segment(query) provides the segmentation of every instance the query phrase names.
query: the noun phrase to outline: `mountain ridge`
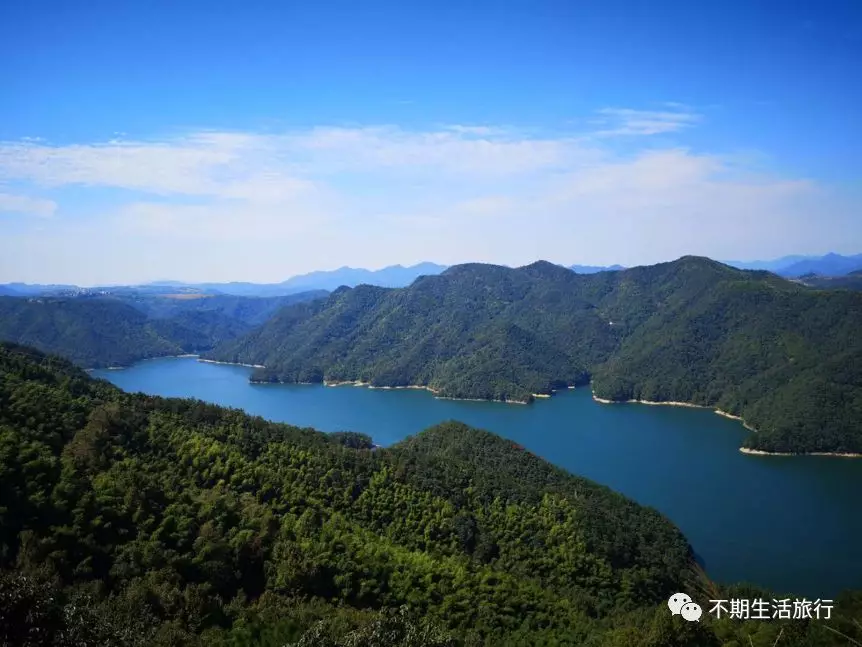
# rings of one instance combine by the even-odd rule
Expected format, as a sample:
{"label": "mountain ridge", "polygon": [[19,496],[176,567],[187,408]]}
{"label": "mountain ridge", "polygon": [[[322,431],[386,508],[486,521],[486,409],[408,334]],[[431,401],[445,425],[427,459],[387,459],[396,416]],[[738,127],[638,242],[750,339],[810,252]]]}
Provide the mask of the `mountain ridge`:
{"label": "mountain ridge", "polygon": [[[166,279],[133,286],[114,285],[83,288],[72,285],[51,285],[16,283],[0,284],[0,294],[21,296],[56,295],[61,292],[129,289],[168,288],[192,290],[215,294],[226,294],[238,296],[283,296],[300,291],[319,289],[331,291],[343,285],[350,287],[365,283],[387,287],[405,287],[421,275],[435,275],[443,272],[448,266],[426,261],[410,266],[397,264],[374,270],[342,266],[334,270],[320,270],[294,276],[280,282],[270,283],[259,283],[238,281],[228,282],[188,282]],[[840,276],[862,269],[862,254],[843,256],[834,252],[823,255],[791,255],[767,261],[719,261],[724,264],[741,269],[770,271],[788,278],[796,278],[812,273],[828,276]],[[634,266],[624,266],[617,264],[605,266],[575,264],[566,267],[579,274],[590,274],[624,270]]]}
{"label": "mountain ridge", "polygon": [[862,449],[862,421],[853,407],[862,405],[862,376],[854,366],[862,366],[862,344],[854,332],[862,322],[862,295],[847,291],[816,291],[765,271],[740,270],[704,257],[685,256],[675,261],[614,272],[580,275],[545,261],[514,269],[495,265],[465,264],[399,289],[366,286],[334,292],[327,300],[280,311],[261,328],[204,354],[211,359],[266,366],[253,374],[255,381],[314,382],[361,382],[377,386],[426,386],[442,396],[529,402],[534,395],[591,382],[598,398],[616,401],[640,400],[694,403],[741,417],[759,432],[746,439],[746,447],[767,451],[859,453]]}
{"label": "mountain ridge", "polygon": [[807,274],[813,273],[825,276],[842,276],[851,271],[862,268],[862,254],[845,256],[831,252],[824,255],[791,255],[768,261],[751,261],[747,262],[733,261],[725,261],[726,264],[743,269],[766,270],[788,278],[797,278]]}

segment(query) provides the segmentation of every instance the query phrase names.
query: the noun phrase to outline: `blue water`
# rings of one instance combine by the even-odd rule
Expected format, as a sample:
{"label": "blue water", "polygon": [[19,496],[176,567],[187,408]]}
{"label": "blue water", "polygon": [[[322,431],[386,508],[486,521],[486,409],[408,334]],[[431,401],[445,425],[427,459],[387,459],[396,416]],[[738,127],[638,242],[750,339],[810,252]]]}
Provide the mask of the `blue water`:
{"label": "blue water", "polygon": [[743,455],[737,450],[747,433],[740,424],[704,410],[636,405],[603,405],[593,402],[588,389],[568,391],[530,405],[438,400],[425,391],[289,385],[253,385],[248,382],[250,368],[202,363],[190,357],[144,361],[130,368],[94,372],[126,390],[166,396],[192,397],[245,410],[269,419],[329,431],[349,430],[367,433],[380,445],[389,445],[438,422],[455,419],[505,436],[559,466],[608,486],[667,515],[685,533],[712,579],[721,582],[752,582],[779,591],[815,598],[831,598],[843,588],[862,588],[862,502],[862,459],[827,457],[764,457]]}

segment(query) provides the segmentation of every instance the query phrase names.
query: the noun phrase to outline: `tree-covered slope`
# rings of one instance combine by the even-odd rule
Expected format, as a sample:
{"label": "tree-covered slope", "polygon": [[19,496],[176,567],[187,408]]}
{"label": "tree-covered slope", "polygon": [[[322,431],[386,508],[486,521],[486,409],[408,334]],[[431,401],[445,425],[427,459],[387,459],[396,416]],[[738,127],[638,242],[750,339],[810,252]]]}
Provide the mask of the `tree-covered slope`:
{"label": "tree-covered slope", "polygon": [[163,336],[148,324],[146,315],[126,304],[109,300],[0,297],[0,340],[30,345],[44,351],[63,355],[83,367],[99,367],[125,365],[144,358],[183,353],[181,345]]}
{"label": "tree-covered slope", "polygon": [[[594,390],[601,397],[617,400],[681,401],[710,406],[741,416],[758,431],[748,437],[746,445],[760,450],[786,452],[862,452],[862,298],[862,294],[813,291],[764,273],[743,273],[720,266],[711,269],[712,277],[698,267],[669,264],[678,282],[675,286],[666,272],[662,283],[673,286],[666,297],[649,305],[650,316],[631,330],[613,356],[594,371]],[[631,291],[641,291],[655,287],[654,268],[639,268],[623,274]]]}
{"label": "tree-covered slope", "polygon": [[252,330],[253,326],[215,310],[191,310],[181,312],[172,317],[149,320],[146,324],[161,336],[175,343],[186,353],[194,353],[212,349],[215,345],[238,338]]}
{"label": "tree-covered slope", "polygon": [[684,401],[718,408],[743,417],[758,430],[746,443],[761,450],[800,452],[821,451],[862,452],[862,297],[859,293],[836,291],[815,291],[765,272],[741,271],[704,258],[685,257],[675,262],[584,276],[544,262],[517,269],[477,264],[454,266],[439,276],[422,277],[406,289],[362,287],[335,291],[328,300],[282,309],[267,324],[238,339],[221,345],[207,356],[220,360],[265,365],[253,379],[291,382],[360,381],[379,386],[425,385],[444,396],[525,401],[564,386],[592,383],[598,397],[616,400]]}
{"label": "tree-covered slope", "polygon": [[[67,362],[18,346],[0,343],[0,642],[18,645],[265,645],[326,646],[585,645],[597,647],[697,645],[772,645],[780,630],[787,646],[839,645],[835,634],[814,623],[705,621],[697,624],[670,617],[664,600],[678,590],[727,595],[693,574],[690,549],[682,535],[661,515],[591,482],[567,474],[500,438],[456,423],[442,424],[391,448],[374,450],[356,434],[330,435],[274,423],[200,402],[124,394],[104,381],[93,380]],[[840,597],[833,626],[858,637],[849,615],[862,608],[857,594]]]}
{"label": "tree-covered slope", "polygon": [[211,349],[217,344],[237,338],[263,322],[279,308],[291,304],[317,299],[327,294],[319,291],[274,298],[239,297],[226,295],[200,296],[193,298],[174,298],[136,293],[58,298],[47,297],[31,298],[0,297],[0,340],[26,344],[67,357],[83,367],[125,366],[141,359],[183,353],[194,353]]}
{"label": "tree-covered slope", "polygon": [[138,291],[131,291],[117,294],[112,297],[130,304],[144,312],[152,319],[167,319],[191,313],[215,313],[250,326],[261,325],[279,309],[288,305],[324,298],[329,294],[324,290],[312,290],[284,296],[264,297],[238,296],[227,294],[205,294],[192,298],[179,298],[175,295],[152,295]]}
{"label": "tree-covered slope", "polygon": [[820,289],[836,289],[862,291],[862,270],[858,270],[842,276],[823,276],[811,274],[799,277],[798,281],[810,287]]}
{"label": "tree-covered slope", "polygon": [[585,382],[587,366],[603,357],[617,345],[616,333],[595,317],[593,306],[574,290],[579,277],[567,269],[541,262],[524,270],[475,264],[452,267],[440,276],[421,277],[409,288],[393,289],[365,286],[335,291],[327,301],[284,309],[254,333],[216,349],[209,357],[227,360],[255,357],[268,368],[255,377],[287,381],[360,380],[383,386],[427,385],[447,396],[525,400],[532,392],[547,391],[553,386]]}

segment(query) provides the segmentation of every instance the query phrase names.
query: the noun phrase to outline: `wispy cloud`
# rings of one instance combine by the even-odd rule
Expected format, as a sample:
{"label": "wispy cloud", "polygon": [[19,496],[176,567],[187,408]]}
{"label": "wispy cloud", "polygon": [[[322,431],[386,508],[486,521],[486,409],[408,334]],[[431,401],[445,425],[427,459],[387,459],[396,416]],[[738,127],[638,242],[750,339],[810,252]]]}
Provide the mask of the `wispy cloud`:
{"label": "wispy cloud", "polygon": [[692,111],[685,105],[670,102],[664,105],[675,110],[665,111],[650,111],[616,108],[606,108],[599,111],[603,119],[598,122],[605,127],[596,132],[598,136],[650,135],[677,132],[697,124],[702,119],[700,115]]}
{"label": "wispy cloud", "polygon": [[57,208],[57,204],[50,200],[43,199],[26,196],[0,192],[0,212],[4,212],[22,214],[46,218],[51,217],[55,212]]}
{"label": "wispy cloud", "polygon": [[[32,140],[0,143],[0,181],[23,195],[0,194],[0,208],[45,215],[58,211],[47,232],[21,230],[0,238],[0,252],[8,278],[57,279],[58,267],[73,268],[78,275],[60,275],[65,281],[89,282],[147,280],[149,271],[182,279],[271,280],[311,269],[348,264],[376,267],[394,262],[487,260],[514,264],[542,257],[561,262],[642,262],[697,252],[720,257],[777,256],[796,245],[828,240],[853,213],[847,205],[825,208],[828,191],[806,180],[764,175],[762,164],[750,164],[746,158],[696,152],[680,147],[616,150],[608,137],[680,132],[700,121],[697,114],[680,106],[657,112],[607,108],[600,113],[602,124],[592,132],[540,135],[494,125],[451,125],[421,130],[391,126],[323,127],[277,133],[201,132],[150,141],[122,140],[63,146]],[[825,227],[813,215],[824,212],[837,226]],[[89,195],[85,216],[75,201]],[[48,189],[59,206],[39,194]]]}
{"label": "wispy cloud", "polygon": [[262,183],[273,185],[305,183],[311,176],[324,176],[345,172],[364,172],[384,170],[409,172],[418,170],[460,175],[501,176],[538,171],[569,163],[589,152],[574,140],[529,138],[500,129],[468,127],[449,127],[433,131],[408,131],[394,126],[351,128],[328,127],[275,135],[206,132],[160,141],[116,141],[88,145],[56,146],[32,142],[0,142],[0,178],[28,181],[47,187],[69,185],[114,187],[165,195],[178,194],[221,197],[240,197],[255,193]]}
{"label": "wispy cloud", "polygon": [[495,136],[505,134],[507,129],[499,127],[495,127],[484,125],[461,125],[455,124],[453,125],[448,125],[444,128],[453,132],[466,135],[485,136]]}
{"label": "wispy cloud", "polygon": [[384,169],[397,172],[428,171],[463,176],[502,176],[544,171],[596,160],[606,153],[590,141],[590,137],[613,135],[645,135],[678,131],[697,123],[699,116],[691,112],[655,112],[627,109],[607,108],[599,111],[601,128],[591,132],[549,137],[536,137],[505,127],[487,125],[447,125],[435,130],[412,131],[393,126],[345,127],[319,127],[303,131],[264,135],[250,133],[198,132],[179,137],[147,141],[116,139],[101,143],[55,146],[35,138],[0,143],[0,179],[31,182],[48,188],[69,185],[122,188],[167,196],[175,194],[229,198],[252,198],[266,195],[279,196],[310,189],[309,177],[346,172],[366,172]]}
{"label": "wispy cloud", "polygon": [[239,143],[224,135],[197,134],[187,138],[158,142],[126,142],[117,140],[105,143],[64,146],[56,146],[30,141],[0,143],[0,178],[18,181],[29,181],[45,187],[53,187],[69,185],[112,187],[145,191],[161,195],[177,194],[214,195],[224,190],[218,179],[218,170],[236,161]]}

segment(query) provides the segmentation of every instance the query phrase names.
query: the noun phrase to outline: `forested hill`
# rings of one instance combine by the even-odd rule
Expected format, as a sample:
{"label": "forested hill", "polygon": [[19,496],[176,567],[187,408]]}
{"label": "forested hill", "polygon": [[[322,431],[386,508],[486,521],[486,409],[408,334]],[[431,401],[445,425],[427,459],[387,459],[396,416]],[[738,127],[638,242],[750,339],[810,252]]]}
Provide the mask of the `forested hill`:
{"label": "forested hill", "polygon": [[57,353],[86,368],[127,365],[141,359],[207,350],[219,343],[236,338],[262,323],[275,311],[284,305],[316,299],[327,294],[319,291],[274,298],[239,297],[228,295],[192,295],[196,298],[176,298],[157,296],[127,290],[117,294],[58,298],[54,297],[0,297],[0,340],[32,345],[44,351]]}
{"label": "forested hill", "polygon": [[745,444],[766,451],[801,452],[862,452],[862,294],[845,291],[817,291],[764,272],[738,270],[702,257],[684,257],[674,262],[584,276],[542,261],[519,269],[477,264],[454,266],[438,276],[421,277],[408,288],[388,289],[364,286],[336,291],[325,301],[285,308],[260,328],[207,354],[214,359],[264,365],[254,379],[291,382],[360,381],[379,386],[425,385],[444,396],[520,400],[566,386],[592,383],[597,397],[616,400],[686,401],[740,415],[757,430]]}
{"label": "forested hill", "polygon": [[798,281],[808,286],[820,289],[838,289],[862,291],[862,270],[858,270],[847,274],[843,276],[838,276],[834,277],[811,274],[799,277]]}
{"label": "forested hill", "polygon": [[132,290],[112,297],[135,307],[155,319],[165,319],[193,313],[215,313],[250,326],[256,326],[262,324],[277,310],[287,305],[324,298],[329,295],[326,290],[312,290],[283,296],[263,297],[222,294],[211,295],[207,294],[194,295],[195,298],[183,298],[184,294],[167,296],[151,295]]}
{"label": "forested hill", "polygon": [[[152,645],[370,647],[585,645],[589,647],[773,645],[780,632],[784,647],[827,647],[848,644],[824,622],[742,622],[705,616],[700,624],[670,616],[665,600],[680,589],[706,598],[733,595],[694,575],[689,545],[667,519],[587,480],[571,476],[498,437],[453,422],[429,429],[393,448],[372,450],[369,438],[356,434],[327,434],[278,424],[201,402],[125,394],[103,381],[92,380],[68,362],[22,347],[0,343],[0,645]],[[862,610],[859,593],[838,597],[832,629],[862,639],[851,619]],[[770,593],[736,588],[736,597],[770,597]]]}
{"label": "forested hill", "polygon": [[85,368],[126,365],[144,358],[183,353],[182,346],[150,326],[145,314],[127,304],[108,300],[0,297],[0,340],[32,345],[44,351],[61,354]]}

